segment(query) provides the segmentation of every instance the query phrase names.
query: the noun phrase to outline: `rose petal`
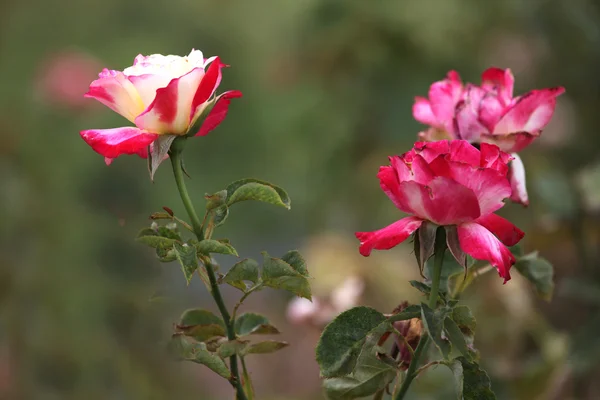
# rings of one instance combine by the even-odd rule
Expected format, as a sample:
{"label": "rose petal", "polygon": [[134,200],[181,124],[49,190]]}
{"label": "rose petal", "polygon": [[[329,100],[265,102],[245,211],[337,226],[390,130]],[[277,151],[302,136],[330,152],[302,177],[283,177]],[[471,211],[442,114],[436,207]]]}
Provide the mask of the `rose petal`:
{"label": "rose petal", "polygon": [[462,96],[462,85],[456,72],[452,71],[449,74],[449,79],[433,83],[430,88],[429,93],[429,100],[431,109],[437,120],[439,125],[443,126],[446,131],[453,132],[454,128],[453,120],[455,111],[456,104],[459,102]]}
{"label": "rose petal", "polygon": [[494,234],[501,242],[507,246],[514,246],[525,236],[524,232],[507,220],[495,214],[488,214],[477,219],[475,222],[481,225]]}
{"label": "rose petal", "polygon": [[506,176],[493,169],[486,169],[463,163],[451,161],[443,157],[439,157],[430,164],[430,166],[434,173],[438,176],[446,177],[455,181],[459,184],[472,190],[478,200],[481,215],[485,215],[493,212],[501,208],[504,204],[502,200],[508,198],[511,194],[511,189],[510,184]]}
{"label": "rose petal", "polygon": [[455,140],[450,142],[450,151],[448,155],[448,159],[452,161],[462,162],[474,166],[480,166],[480,152],[473,145],[468,142],[464,140]]}
{"label": "rose petal", "polygon": [[413,181],[400,183],[395,194],[398,208],[403,211],[434,222],[439,225],[451,225],[473,220],[478,218],[481,214],[478,200],[472,190],[448,178],[438,176],[425,186]]}
{"label": "rose petal", "polygon": [[91,83],[89,90],[84,96],[90,98],[94,98],[129,120],[133,122],[138,115],[143,112],[144,108],[143,102],[135,87],[122,72],[112,70],[104,69],[99,78]]}
{"label": "rose petal", "polygon": [[134,120],[137,126],[153,132],[171,134],[182,134],[186,133],[189,127],[190,119],[190,105],[199,86],[205,75],[203,68],[195,68],[187,74],[172,80],[165,88],[161,88],[157,90],[155,99],[149,107],[139,116]]}
{"label": "rose petal", "polygon": [[416,142],[414,145],[414,152],[422,156],[428,164],[435,159],[442,154],[447,154],[450,150],[450,141],[446,140],[441,141],[431,142]]}
{"label": "rose petal", "polygon": [[222,77],[221,70],[226,65],[221,62],[219,57],[215,57],[210,64],[206,72],[206,74],[195,91],[191,104],[190,119],[190,123],[197,119],[202,112],[207,101],[212,97],[220,83]]}
{"label": "rose petal", "polygon": [[137,154],[141,156],[148,154],[146,149],[159,135],[149,133],[134,127],[122,127],[120,128],[81,131],[80,134],[86,143],[91,146],[93,150],[102,155],[106,158],[114,159],[122,154]]}
{"label": "rose petal", "polygon": [[461,248],[469,255],[476,259],[489,261],[498,271],[500,276],[504,279],[504,284],[510,279],[510,268],[515,262],[515,258],[506,246],[505,246],[488,230],[480,224],[473,222],[467,222],[457,226],[458,236]]}
{"label": "rose petal", "polygon": [[523,132],[518,132],[504,135],[488,134],[482,135],[480,139],[483,142],[489,143],[498,146],[503,151],[507,153],[514,153],[519,152],[525,148],[535,140],[539,135],[539,131],[535,133]]}
{"label": "rose petal", "polygon": [[518,132],[525,132],[534,133],[543,129],[550,120],[554,112],[557,97],[565,91],[563,87],[557,87],[548,89],[534,90],[520,97],[518,101],[508,110],[496,125],[493,131],[494,134],[508,134]]}
{"label": "rose petal", "polygon": [[225,92],[218,97],[215,104],[208,115],[204,120],[199,131],[195,136],[204,136],[217,127],[226,117],[231,99],[236,98],[242,97],[242,93],[239,91],[229,91]]}
{"label": "rose petal", "polygon": [[511,155],[500,150],[498,146],[486,143],[480,143],[480,166],[486,168],[491,168],[496,170],[504,175],[507,174],[509,168],[508,164],[512,159]]}
{"label": "rose petal", "polygon": [[514,84],[514,77],[510,69],[503,70],[503,69],[492,67],[483,72],[482,77],[482,87],[486,90],[491,90],[496,91],[503,105],[504,106],[508,106],[512,100]]}
{"label": "rose petal", "polygon": [[431,106],[429,102],[426,98],[420,97],[415,97],[415,102],[413,105],[413,116],[417,121],[427,125],[436,126],[438,125],[437,119],[433,113]]}
{"label": "rose petal", "polygon": [[479,121],[479,107],[485,93],[482,89],[472,85],[469,85],[466,91],[465,99],[456,105],[455,114],[455,121],[457,136],[462,139],[472,142],[478,142],[481,135],[485,133],[489,133],[488,129]]}
{"label": "rose petal", "polygon": [[396,222],[382,229],[371,232],[356,232],[355,235],[360,241],[360,245],[359,250],[361,255],[368,257],[373,249],[382,250],[391,249],[405,240],[415,231],[420,227],[423,222],[422,219],[415,217],[407,217]]}
{"label": "rose petal", "polygon": [[525,169],[522,161],[520,157],[515,153],[512,154],[513,159],[510,164],[509,168],[508,177],[511,184],[512,190],[512,194],[510,198],[513,202],[519,203],[525,206],[529,205],[528,195],[526,187],[526,180]]}
{"label": "rose petal", "polygon": [[144,110],[150,106],[156,97],[157,90],[167,86],[173,78],[167,75],[155,74],[144,74],[142,75],[136,75],[128,76],[129,81],[134,85],[142,100],[144,105]]}

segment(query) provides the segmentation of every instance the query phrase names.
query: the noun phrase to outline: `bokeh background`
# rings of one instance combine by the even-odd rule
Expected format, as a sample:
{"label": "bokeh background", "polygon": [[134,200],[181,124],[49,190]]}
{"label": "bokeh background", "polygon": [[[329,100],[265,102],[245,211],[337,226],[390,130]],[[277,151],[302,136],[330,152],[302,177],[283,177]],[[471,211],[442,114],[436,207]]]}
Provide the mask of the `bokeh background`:
{"label": "bokeh background", "polygon": [[[467,81],[478,82],[480,73],[489,66],[510,67],[516,77],[516,94],[540,87],[566,86],[553,119],[539,140],[521,154],[526,165],[531,207],[509,205],[502,211],[526,232],[525,251],[537,250],[555,265],[556,291],[551,303],[538,300],[530,285],[516,273],[506,286],[494,273],[484,277],[464,295],[479,321],[476,343],[499,399],[600,399],[600,269],[598,263],[600,236],[600,134],[600,4],[592,0],[483,1],[479,0],[152,0],[28,0],[3,0],[0,4],[0,206],[2,212],[0,252],[0,398],[13,399],[231,399],[230,385],[201,366],[171,362],[162,348],[182,310],[189,307],[215,308],[199,280],[187,287],[177,264],[160,264],[150,250],[132,240],[138,230],[149,224],[148,215],[166,205],[184,215],[168,165],[162,165],[151,184],[144,161],[136,157],[120,157],[110,167],[79,138],[79,130],[126,125],[121,117],[82,95],[101,68],[124,69],[138,53],[187,54],[192,47],[220,57],[232,67],[225,70],[221,90],[240,89],[245,97],[232,103],[227,120],[209,136],[188,142],[186,157],[192,195],[202,207],[202,197],[241,177],[259,177],[286,187],[292,199],[291,212],[255,202],[237,206],[216,237],[229,237],[241,256],[258,258],[262,249],[276,256],[296,247],[307,257],[315,294],[324,297],[348,275],[361,276],[367,288],[360,302],[388,312],[403,301],[420,299],[406,281],[418,278],[409,243],[362,259],[352,232],[379,228],[398,218],[398,212],[380,190],[375,174],[388,155],[407,151],[421,127],[411,116],[414,95],[426,95],[430,84],[455,68]],[[290,325],[285,316],[289,296],[284,292],[265,290],[251,297],[244,309],[265,313],[293,345],[281,352],[249,360],[259,399],[323,399],[313,350],[320,332],[315,327]],[[418,379],[411,399],[454,399],[451,375],[441,366]],[[224,288],[228,304],[234,304],[240,292]],[[224,270],[233,262],[223,259]]]}

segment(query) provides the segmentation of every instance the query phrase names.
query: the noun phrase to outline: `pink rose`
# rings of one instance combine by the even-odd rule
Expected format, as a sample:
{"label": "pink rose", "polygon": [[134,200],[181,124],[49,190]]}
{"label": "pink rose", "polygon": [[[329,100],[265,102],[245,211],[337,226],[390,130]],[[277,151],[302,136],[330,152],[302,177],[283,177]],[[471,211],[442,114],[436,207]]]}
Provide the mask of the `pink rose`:
{"label": "pink rose", "polygon": [[[83,139],[98,153],[104,156],[108,165],[115,158],[122,154],[137,154],[146,159],[149,150],[157,149],[155,156],[164,158],[171,142],[176,136],[187,135],[204,136],[217,126],[226,116],[230,100],[243,95],[238,91],[229,91],[215,97],[215,92],[221,80],[221,70],[224,66],[218,57],[204,58],[200,50],[193,50],[188,56],[183,57],[171,55],[164,56],[157,54],[147,56],[137,55],[132,66],[122,71],[104,69],[99,75],[99,79],[93,81],[85,96],[94,98],[131,121],[135,126],[107,129],[99,129],[85,130],[80,133]],[[189,131],[197,128],[197,132]]]}
{"label": "pink rose", "polygon": [[431,141],[442,139],[463,139],[473,143],[492,143],[498,145],[501,150],[511,153],[515,161],[511,167],[510,177],[513,190],[511,200],[527,205],[528,199],[525,184],[525,173],[522,163],[516,154],[527,146],[538,136],[549,122],[555,110],[557,96],[564,93],[564,88],[560,87],[531,91],[521,96],[513,97],[514,77],[509,69],[489,68],[482,75],[482,82],[480,86],[469,84],[463,85],[458,74],[454,70],[449,73],[447,79],[431,84],[429,99],[416,96],[413,108],[414,118],[431,127],[418,135],[422,140]]}
{"label": "pink rose", "polygon": [[506,246],[514,246],[525,234],[507,220],[493,213],[504,205],[503,200],[511,196],[511,186],[507,177],[510,155],[499,150],[498,146],[482,143],[480,151],[465,140],[445,140],[435,142],[417,142],[412,150],[400,156],[389,157],[391,165],[381,167],[378,174],[382,189],[400,210],[411,215],[375,232],[357,232],[356,236],[360,241],[360,253],[367,257],[373,249],[390,249],[407,239],[413,232],[422,229],[435,235],[435,225],[445,226],[448,248],[460,264],[465,265],[467,254],[476,259],[488,261],[497,268],[500,276],[506,281],[510,279],[509,270],[516,260]]}

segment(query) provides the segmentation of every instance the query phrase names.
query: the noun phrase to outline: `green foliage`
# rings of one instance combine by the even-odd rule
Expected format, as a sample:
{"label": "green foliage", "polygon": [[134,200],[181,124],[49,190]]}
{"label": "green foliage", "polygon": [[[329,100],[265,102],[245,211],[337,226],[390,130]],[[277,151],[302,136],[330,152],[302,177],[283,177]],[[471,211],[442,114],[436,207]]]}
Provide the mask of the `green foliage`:
{"label": "green foliage", "polygon": [[451,316],[452,320],[456,323],[462,332],[467,336],[473,338],[477,323],[469,307],[462,305],[460,305],[453,308]]}
{"label": "green foliage", "polygon": [[219,346],[217,350],[217,354],[222,358],[227,358],[233,355],[238,354],[242,354],[244,350],[248,345],[249,342],[247,341],[237,339],[235,340],[227,341],[223,343]]}
{"label": "green foliage", "polygon": [[350,374],[354,370],[359,354],[368,334],[385,322],[389,326],[385,316],[378,311],[368,307],[356,307],[342,313],[333,320],[324,330],[318,343],[316,350],[316,358],[321,370],[321,375],[326,378],[337,377]]}
{"label": "green foliage", "polygon": [[497,399],[491,389],[491,385],[489,377],[485,371],[481,369],[479,365],[474,362],[469,362],[465,357],[459,357],[449,362],[445,363],[451,370],[455,379],[457,398],[459,400],[492,400]]}
{"label": "green foliage", "polygon": [[448,358],[450,351],[449,343],[442,338],[442,332],[444,324],[444,319],[446,318],[447,310],[443,309],[432,310],[427,304],[423,303],[421,305],[422,320],[425,329],[435,345],[440,351],[445,358]]}
{"label": "green foliage", "polygon": [[277,328],[270,324],[269,320],[265,317],[259,314],[253,313],[244,313],[237,318],[235,322],[235,331],[238,336],[243,336],[253,334],[278,334],[280,333]]}
{"label": "green foliage", "polygon": [[211,312],[203,309],[191,309],[185,311],[182,315],[179,323],[176,327],[178,333],[182,333],[186,336],[192,337],[199,341],[203,342],[216,337],[224,337],[226,333],[225,325],[222,319]]}
{"label": "green foliage", "polygon": [[444,321],[444,330],[447,336],[450,341],[463,356],[470,361],[472,360],[472,355],[468,348],[467,343],[463,334],[461,330],[455,321],[453,321],[450,317],[446,317]]}
{"label": "green foliage", "polygon": [[539,297],[547,301],[551,300],[553,295],[554,287],[553,274],[554,276],[553,266],[546,259],[539,257],[537,252],[533,252],[518,258],[514,266],[517,271],[533,284]]}
{"label": "green foliage", "polygon": [[[307,271],[302,269],[298,270],[291,265],[281,259],[273,258],[269,256],[266,252],[263,252],[264,260],[262,274],[262,281],[263,285],[274,288],[290,291],[300,297],[311,299],[311,292],[310,285],[307,278]],[[300,267],[297,263],[296,267]]]}
{"label": "green foliage", "polygon": [[280,258],[287,263],[299,273],[307,278],[309,276],[308,271],[305,260],[300,253],[296,250],[291,250]]}
{"label": "green foliage", "polygon": [[286,347],[290,344],[282,341],[269,340],[265,341],[254,343],[248,346],[243,350],[242,355],[255,354],[265,354],[274,352]]}
{"label": "green foliage", "polygon": [[234,287],[246,292],[248,288],[246,281],[256,284],[259,280],[259,267],[257,262],[252,259],[245,259],[233,265],[227,273],[222,279],[222,281]]}
{"label": "green foliage", "polygon": [[238,202],[252,200],[264,202],[284,207],[288,209],[290,208],[290,199],[286,191],[279,187],[268,182],[256,179],[244,179],[231,183],[227,188],[227,195],[226,204],[229,206]]}
{"label": "green foliage", "polygon": [[184,244],[175,243],[173,247],[176,257],[180,264],[185,278],[188,286],[190,282],[194,273],[198,268],[198,262],[196,253],[196,249],[192,246]]}
{"label": "green foliage", "polygon": [[190,361],[201,364],[206,366],[224,378],[229,379],[231,378],[231,374],[225,362],[216,354],[208,351],[206,344],[192,341],[181,335],[176,334],[172,338],[169,347],[171,351],[178,359]]}
{"label": "green foliage", "polygon": [[347,376],[330,378],[325,380],[323,385],[328,398],[332,400],[347,400],[372,395],[384,388],[396,377],[397,369],[395,361],[383,353],[383,349],[380,349],[377,344],[385,330],[376,328],[367,336],[360,352],[354,370]]}
{"label": "green foliage", "polygon": [[237,257],[238,254],[234,247],[230,244],[228,240],[224,239],[220,240],[209,239],[205,239],[201,241],[192,243],[198,252],[207,255],[211,253],[215,253],[227,255],[233,255]]}
{"label": "green foliage", "polygon": [[224,204],[211,210],[210,212],[212,215],[213,227],[217,227],[223,224],[227,218],[229,214],[229,210],[228,206]]}
{"label": "green foliage", "polygon": [[[409,281],[409,282],[411,286],[418,290],[422,293],[427,296],[429,296],[431,289],[430,285],[427,284],[419,281],[413,280]],[[438,298],[442,303],[446,303],[446,298],[445,293],[440,291],[438,294]]]}

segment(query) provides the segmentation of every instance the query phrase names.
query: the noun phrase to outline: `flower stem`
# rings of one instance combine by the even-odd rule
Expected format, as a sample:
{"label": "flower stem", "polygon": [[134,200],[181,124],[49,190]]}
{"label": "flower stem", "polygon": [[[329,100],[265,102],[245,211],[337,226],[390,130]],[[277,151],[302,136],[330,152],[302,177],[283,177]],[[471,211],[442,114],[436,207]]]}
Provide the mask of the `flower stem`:
{"label": "flower stem", "polygon": [[[170,150],[170,158],[177,187],[182,201],[191,221],[194,233],[198,240],[204,240],[204,235],[200,219],[199,219],[187,190],[184,179],[184,175],[182,167],[182,160],[181,155],[185,138],[177,138],[173,143]],[[226,307],[217,282],[213,264],[208,260],[203,260],[206,268],[211,288],[211,294],[216,303],[221,314],[226,327],[228,339],[235,340],[236,338],[234,327],[234,322],[230,317],[229,313]],[[237,355],[230,356],[230,366],[232,377],[231,383],[236,389],[237,394],[236,396],[237,400],[247,400],[240,377],[238,366]]]}
{"label": "flower stem", "polygon": [[[434,259],[434,268],[433,272],[430,296],[428,302],[430,308],[435,309],[437,305],[442,267],[443,263],[444,253],[446,249],[446,236],[444,227],[439,227],[436,232]],[[418,374],[417,368],[420,362],[420,358],[427,350],[429,343],[429,337],[425,335],[421,339],[418,344],[406,373],[406,376],[395,399],[396,400],[403,400],[413,380]]]}

